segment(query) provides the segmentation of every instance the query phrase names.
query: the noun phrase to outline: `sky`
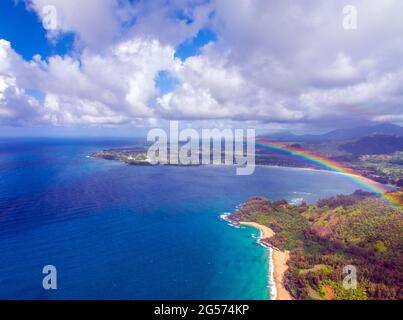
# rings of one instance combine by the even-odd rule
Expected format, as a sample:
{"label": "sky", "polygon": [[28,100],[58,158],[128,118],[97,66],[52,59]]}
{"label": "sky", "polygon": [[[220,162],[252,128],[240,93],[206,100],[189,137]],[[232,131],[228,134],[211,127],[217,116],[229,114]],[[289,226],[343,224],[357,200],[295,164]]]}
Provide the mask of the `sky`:
{"label": "sky", "polygon": [[[297,133],[317,133],[339,128],[387,122],[403,125],[403,2],[399,0],[353,0],[305,1],[241,0],[233,1],[217,0],[1,0],[0,5],[0,135],[70,134],[79,135],[141,135],[151,128],[167,126],[170,120],[179,120],[183,126],[198,128],[255,128],[261,132],[291,131]],[[343,11],[346,5],[352,5],[355,11]],[[353,19],[355,24],[345,24]]]}

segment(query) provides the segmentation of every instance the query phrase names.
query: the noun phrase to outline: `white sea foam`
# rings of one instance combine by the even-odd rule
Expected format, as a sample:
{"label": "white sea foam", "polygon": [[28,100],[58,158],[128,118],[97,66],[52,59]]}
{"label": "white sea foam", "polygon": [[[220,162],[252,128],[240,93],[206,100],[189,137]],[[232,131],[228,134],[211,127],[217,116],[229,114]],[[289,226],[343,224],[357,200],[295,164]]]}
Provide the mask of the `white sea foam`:
{"label": "white sea foam", "polygon": [[231,214],[225,213],[221,215],[220,214],[220,219],[225,221],[229,221],[229,215]]}
{"label": "white sea foam", "polygon": [[257,244],[265,248],[270,248],[270,246],[264,243],[260,237],[257,241]]}
{"label": "white sea foam", "polygon": [[290,203],[292,205],[299,205],[303,203],[304,202],[304,198],[295,198],[291,200]]}
{"label": "white sea foam", "polygon": [[268,285],[271,299],[272,300],[276,300],[277,298],[277,290],[274,275],[274,267],[273,252],[273,248],[269,247],[271,248],[268,248],[269,269]]}
{"label": "white sea foam", "polygon": [[299,191],[294,191],[293,194],[302,195],[316,195],[314,193]]}
{"label": "white sea foam", "polygon": [[240,229],[242,227],[238,224],[235,224],[231,221],[229,217],[230,217],[231,213],[224,213],[220,215],[220,219],[224,221],[228,222],[228,226]]}
{"label": "white sea foam", "polygon": [[274,275],[274,267],[273,252],[273,248],[269,245],[266,244],[261,241],[262,239],[262,231],[256,243],[267,249],[268,261],[269,266],[268,285],[271,300],[276,300],[277,298],[277,290]]}
{"label": "white sea foam", "polygon": [[[268,286],[270,298],[275,301],[277,297],[277,290],[274,278],[274,271],[273,252],[273,248],[261,241],[262,239],[262,233],[260,230],[260,234],[258,237],[256,234],[252,234],[251,237],[257,239],[257,244],[267,249],[269,270],[268,279]],[[237,225],[233,224],[229,218],[229,216],[233,213],[226,213],[226,212],[220,215],[220,219],[225,220],[223,221],[229,222],[228,225],[232,227],[244,229],[247,228],[241,225]],[[243,204],[240,205],[236,208],[244,206],[243,205]]]}
{"label": "white sea foam", "polygon": [[234,208],[237,210],[241,209],[245,204],[246,203],[242,203],[238,205]]}

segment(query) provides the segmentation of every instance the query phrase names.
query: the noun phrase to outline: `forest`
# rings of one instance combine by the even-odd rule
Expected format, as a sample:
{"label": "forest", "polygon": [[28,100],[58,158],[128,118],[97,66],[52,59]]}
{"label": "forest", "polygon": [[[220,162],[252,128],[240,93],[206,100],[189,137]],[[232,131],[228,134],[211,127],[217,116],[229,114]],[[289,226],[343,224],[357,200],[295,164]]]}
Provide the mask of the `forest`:
{"label": "forest", "polygon": [[[230,218],[235,221],[252,221],[268,226],[276,233],[273,238],[262,240],[280,250],[290,250],[289,268],[285,277],[285,285],[295,299],[336,300],[403,299],[403,257],[402,253],[403,235],[403,212],[401,208],[392,205],[376,195],[362,191],[357,191],[350,195],[341,195],[319,201],[313,205],[306,204],[292,205],[284,200],[272,202],[263,197],[252,197]],[[343,280],[347,276],[343,271],[346,266],[354,266],[357,272],[357,286],[353,289],[343,287]],[[402,195],[399,191],[394,197],[402,200]]]}

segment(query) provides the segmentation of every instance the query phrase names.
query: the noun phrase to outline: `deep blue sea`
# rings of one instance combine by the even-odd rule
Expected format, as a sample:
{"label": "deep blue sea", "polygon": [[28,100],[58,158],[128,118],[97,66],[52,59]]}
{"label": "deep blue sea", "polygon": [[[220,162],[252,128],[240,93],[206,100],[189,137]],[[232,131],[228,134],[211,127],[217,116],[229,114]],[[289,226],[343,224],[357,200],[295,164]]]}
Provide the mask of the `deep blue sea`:
{"label": "deep blue sea", "polygon": [[[236,206],[255,194],[275,199],[285,198],[291,201],[300,198],[310,201],[340,193],[349,193],[361,187],[346,177],[335,173],[287,168],[258,167],[252,176],[237,176],[234,167],[140,167],[86,157],[93,152],[107,148],[130,146],[134,142],[121,140],[0,139],[0,299],[268,299],[267,277],[268,265],[265,249],[257,245],[251,235],[258,232],[250,228],[240,229],[232,228],[219,219],[220,213],[233,211]],[[53,265],[57,268],[58,290],[45,291],[42,286],[44,265]]]}

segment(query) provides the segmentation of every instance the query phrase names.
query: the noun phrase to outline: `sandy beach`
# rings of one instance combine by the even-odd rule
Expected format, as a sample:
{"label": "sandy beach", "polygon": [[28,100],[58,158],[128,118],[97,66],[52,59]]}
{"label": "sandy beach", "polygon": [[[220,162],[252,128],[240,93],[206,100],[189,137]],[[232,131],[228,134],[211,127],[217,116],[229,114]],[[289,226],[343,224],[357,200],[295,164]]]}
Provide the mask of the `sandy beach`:
{"label": "sandy beach", "polygon": [[[289,251],[280,251],[274,247],[272,251],[273,262],[274,266],[274,279],[277,293],[276,300],[292,300],[290,293],[286,289],[284,285],[284,275],[288,268],[287,263],[289,259]],[[243,225],[253,227],[259,230],[261,234],[260,237],[262,239],[269,239],[275,235],[274,231],[268,227],[254,222],[242,222],[239,224]]]}
{"label": "sandy beach", "polygon": [[276,286],[277,291],[277,295],[276,300],[292,300],[290,293],[286,289],[284,285],[284,277],[285,273],[288,269],[287,263],[290,256],[288,251],[280,251],[273,248],[273,252],[274,274],[274,278]]}
{"label": "sandy beach", "polygon": [[265,239],[273,237],[275,234],[269,227],[253,222],[242,222],[239,224],[243,225],[253,227],[257,229],[261,232],[260,238],[263,239]]}

